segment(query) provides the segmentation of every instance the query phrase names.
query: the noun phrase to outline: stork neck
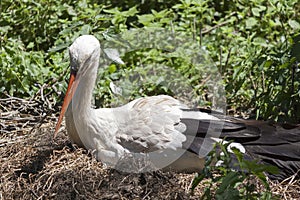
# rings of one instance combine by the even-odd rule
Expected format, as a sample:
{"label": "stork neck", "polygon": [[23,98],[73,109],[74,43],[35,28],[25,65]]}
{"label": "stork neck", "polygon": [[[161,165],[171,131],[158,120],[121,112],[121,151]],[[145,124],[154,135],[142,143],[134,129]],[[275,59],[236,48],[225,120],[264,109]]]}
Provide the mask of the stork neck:
{"label": "stork neck", "polygon": [[90,111],[93,91],[94,86],[96,81],[98,68],[98,61],[97,61],[92,64],[95,66],[91,66],[89,70],[87,70],[85,74],[80,78],[80,81],[77,88],[72,101],[72,105],[74,114],[77,113],[81,115]]}

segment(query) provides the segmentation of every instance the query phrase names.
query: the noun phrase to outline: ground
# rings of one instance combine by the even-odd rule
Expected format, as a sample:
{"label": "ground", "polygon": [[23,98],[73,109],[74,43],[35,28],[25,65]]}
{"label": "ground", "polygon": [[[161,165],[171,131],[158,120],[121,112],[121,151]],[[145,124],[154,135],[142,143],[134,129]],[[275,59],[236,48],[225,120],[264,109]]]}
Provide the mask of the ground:
{"label": "ground", "polygon": [[[25,100],[12,97],[0,100],[0,172],[1,176],[0,183],[0,199],[104,199],[199,199],[203,192],[205,186],[199,185],[193,194],[190,192],[190,186],[195,174],[184,174],[172,172],[163,172],[159,171],[143,174],[125,174],[109,168],[106,168],[92,156],[90,152],[72,145],[68,139],[66,132],[64,128],[57,138],[53,139],[53,134],[55,125],[57,118],[57,113],[46,112],[45,110],[54,110],[49,104],[47,109],[42,101],[32,100]],[[299,192],[300,188],[300,180],[294,180],[292,177],[282,182],[269,181],[273,195],[279,197],[279,199],[296,199],[300,198]]]}

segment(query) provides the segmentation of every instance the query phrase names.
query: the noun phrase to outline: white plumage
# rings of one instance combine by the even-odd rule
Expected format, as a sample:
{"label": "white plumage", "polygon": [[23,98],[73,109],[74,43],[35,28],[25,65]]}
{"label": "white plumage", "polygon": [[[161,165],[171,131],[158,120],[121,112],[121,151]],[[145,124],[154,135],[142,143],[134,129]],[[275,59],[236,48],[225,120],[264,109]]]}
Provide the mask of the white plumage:
{"label": "white plumage", "polygon": [[[68,106],[66,113],[66,124],[70,138],[76,143],[88,149],[94,150],[97,158],[107,164],[114,166],[125,154],[132,153],[149,153],[157,151],[165,157],[168,151],[175,155],[173,162],[182,155],[190,154],[183,149],[183,143],[186,142],[186,137],[183,133],[185,130],[185,125],[179,120],[184,116],[182,108],[187,108],[177,100],[167,95],[163,95],[141,98],[135,100],[123,106],[115,108],[111,108],[91,109],[91,103],[92,93],[96,78],[100,54],[100,45],[98,40],[94,36],[86,35],[76,39],[69,49],[71,66],[71,77],[75,80],[70,82],[63,107]],[[187,157],[192,157],[194,165],[186,166],[183,168],[188,168],[201,170],[203,166],[203,159],[193,155]],[[56,129],[57,132],[59,124]]]}

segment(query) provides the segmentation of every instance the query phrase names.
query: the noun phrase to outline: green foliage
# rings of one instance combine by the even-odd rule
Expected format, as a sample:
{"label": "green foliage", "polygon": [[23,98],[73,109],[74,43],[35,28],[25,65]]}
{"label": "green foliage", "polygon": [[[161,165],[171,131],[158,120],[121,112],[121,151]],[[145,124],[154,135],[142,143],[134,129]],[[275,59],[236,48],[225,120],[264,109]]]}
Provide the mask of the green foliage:
{"label": "green foliage", "polygon": [[[101,2],[90,0],[71,1],[67,0],[60,1],[48,0],[33,1],[29,0],[15,1],[1,0],[0,5],[0,34],[1,64],[0,97],[5,93],[17,96],[28,97],[37,92],[43,83],[49,83],[55,79],[63,83],[56,89],[61,90],[64,84],[62,75],[67,65],[67,48],[76,37],[83,34],[95,34],[102,42],[107,36],[124,33],[131,28],[145,28],[162,27],[177,33],[183,37],[189,37],[207,51],[217,66],[225,83],[227,102],[234,110],[254,115],[258,118],[297,122],[300,120],[300,85],[299,80],[300,72],[299,68],[300,52],[299,33],[300,27],[299,16],[300,6],[297,0],[284,1],[280,0],[249,0],[219,1],[211,0],[141,1],[127,0],[122,2],[111,0]],[[121,55],[126,64],[126,69],[120,71],[118,66],[111,66],[102,70],[103,74],[97,89],[99,95],[95,97],[101,103],[109,102],[113,96],[109,89],[109,83],[121,77],[128,71],[142,63],[146,65],[152,62],[163,63],[175,69],[189,79],[187,83],[193,85],[193,93],[201,96],[205,90],[200,79],[203,78],[196,69],[185,63],[180,54],[174,55],[154,50],[148,53],[139,50],[129,55]],[[154,84],[141,87],[145,89],[133,91],[137,94],[154,94],[166,92],[171,92],[162,88],[157,76]],[[212,105],[206,102],[201,105]]]}
{"label": "green foliage", "polygon": [[[127,32],[122,35],[118,35],[118,41],[113,41],[120,46],[126,46],[124,51],[120,48],[122,52],[127,52],[121,56],[126,65],[120,66],[120,70],[115,70],[108,76],[102,69],[99,75],[100,79],[110,79],[108,82],[112,81],[123,89],[123,95],[128,100],[120,103],[123,104],[137,97],[159,94],[166,94],[174,96],[189,106],[211,106],[212,102],[205,97],[205,93],[218,93],[216,87],[217,83],[222,86],[221,78],[216,67],[212,65],[211,61],[208,57],[206,53],[202,51],[197,43],[193,39],[182,34],[174,34],[166,29],[152,28],[150,29],[133,29]],[[110,98],[100,101],[105,104],[109,104]],[[222,94],[224,87],[221,87],[219,93]],[[216,102],[214,103],[222,106],[222,102]],[[106,40],[102,44],[107,47]],[[98,84],[98,89],[104,86]],[[108,46],[114,46],[114,44],[109,44]]]}
{"label": "green foliage", "polygon": [[[201,199],[240,199],[271,199],[273,198],[264,172],[273,173],[278,173],[278,169],[274,166],[258,164],[257,161],[249,161],[243,158],[243,154],[237,149],[231,148],[232,153],[229,152],[228,148],[231,143],[224,144],[218,142],[214,149],[208,154],[205,166],[201,174],[195,177],[192,183],[191,190],[193,191],[199,184],[206,185],[205,190]],[[264,190],[261,192],[256,192],[260,187],[255,180],[255,178],[260,180],[260,184],[264,185]],[[223,163],[220,165],[216,165],[216,160]],[[231,169],[233,168],[239,169],[237,171]]]}
{"label": "green foliage", "polygon": [[[33,95],[32,89],[37,87],[38,84],[43,84],[48,73],[50,72],[48,68],[44,67],[45,64],[41,52],[28,52],[24,51],[25,48],[23,43],[21,41],[9,38],[5,46],[1,46],[0,62],[2,65],[2,69],[0,72],[2,79],[0,79],[0,91],[1,93],[5,91],[12,95],[20,96],[27,95]],[[35,82],[36,78],[40,81]]]}

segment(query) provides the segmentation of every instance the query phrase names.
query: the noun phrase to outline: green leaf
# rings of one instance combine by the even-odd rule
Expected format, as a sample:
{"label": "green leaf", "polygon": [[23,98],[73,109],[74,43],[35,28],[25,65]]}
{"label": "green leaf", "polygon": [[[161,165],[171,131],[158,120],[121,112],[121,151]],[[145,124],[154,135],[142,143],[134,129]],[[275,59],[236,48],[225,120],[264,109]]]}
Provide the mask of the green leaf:
{"label": "green leaf", "polygon": [[253,44],[257,45],[261,47],[268,47],[268,45],[266,39],[259,37],[255,37],[253,40]]}
{"label": "green leaf", "polygon": [[255,18],[251,17],[247,19],[246,22],[246,28],[249,29],[250,29],[257,24],[257,20]]}
{"label": "green leaf", "polygon": [[151,14],[146,14],[142,15],[138,15],[138,19],[139,23],[140,23],[146,26],[150,24],[154,19],[154,16]]}
{"label": "green leaf", "polygon": [[259,17],[260,15],[260,11],[262,11],[258,8],[254,7],[253,9],[252,7],[252,11],[253,15]]}
{"label": "green leaf", "polygon": [[110,65],[108,69],[110,73],[112,73],[116,72],[117,68],[116,65],[112,64],[113,65]]}
{"label": "green leaf", "polygon": [[296,20],[290,19],[288,22],[289,25],[294,29],[300,29],[300,25]]}
{"label": "green leaf", "polygon": [[193,191],[205,177],[205,174],[203,173],[199,176],[200,175],[196,174],[192,182],[191,190]]}
{"label": "green leaf", "polygon": [[232,171],[228,173],[223,179],[221,184],[216,192],[218,194],[220,194],[224,193],[224,192],[228,187],[232,187],[238,182],[242,181],[242,177],[241,179],[239,172],[234,172]]}
{"label": "green leaf", "polygon": [[137,14],[138,12],[136,6],[135,6],[131,8],[126,12],[126,16],[133,16]]}
{"label": "green leaf", "polygon": [[34,47],[34,43],[32,42],[30,42],[27,46],[26,48],[29,49]]}

